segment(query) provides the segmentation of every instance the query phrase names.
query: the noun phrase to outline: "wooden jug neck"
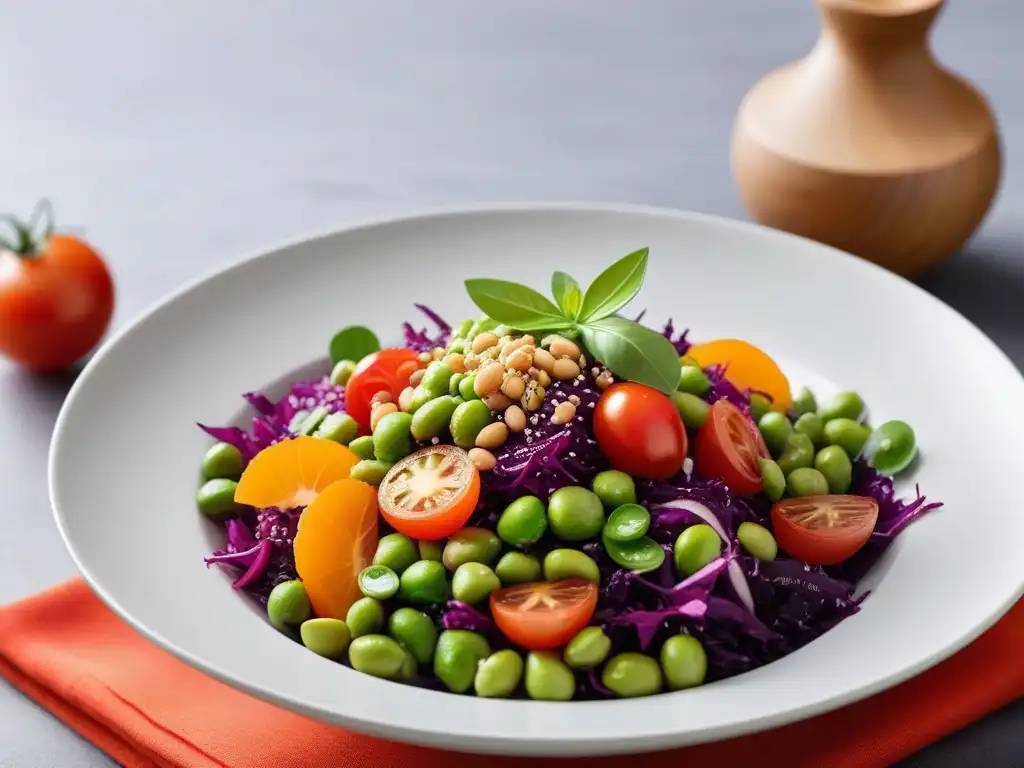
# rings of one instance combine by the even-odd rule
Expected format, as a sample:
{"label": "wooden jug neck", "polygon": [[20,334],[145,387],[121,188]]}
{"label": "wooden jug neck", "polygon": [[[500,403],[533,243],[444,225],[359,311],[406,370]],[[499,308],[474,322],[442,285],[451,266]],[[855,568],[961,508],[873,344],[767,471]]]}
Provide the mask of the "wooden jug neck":
{"label": "wooden jug neck", "polygon": [[873,58],[884,57],[892,53],[906,53],[908,49],[926,50],[929,32],[945,0],[818,0],[825,27],[825,34],[829,35],[842,50],[855,56]]}

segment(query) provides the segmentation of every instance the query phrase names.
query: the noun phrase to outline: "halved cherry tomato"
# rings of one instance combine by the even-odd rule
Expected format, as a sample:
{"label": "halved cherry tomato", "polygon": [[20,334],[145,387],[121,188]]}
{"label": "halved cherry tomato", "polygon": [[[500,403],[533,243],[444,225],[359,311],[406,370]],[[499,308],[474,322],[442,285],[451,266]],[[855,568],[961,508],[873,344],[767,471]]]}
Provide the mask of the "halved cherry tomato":
{"label": "halved cherry tomato", "polygon": [[834,565],[849,558],[862,548],[869,539],[877,522],[878,504],[873,498],[849,495],[826,495],[788,499],[774,504],[771,514],[775,537],[780,547],[794,558],[816,565]]}
{"label": "halved cherry tomato", "polygon": [[722,479],[734,493],[751,494],[762,491],[762,485],[759,459],[770,455],[755,424],[733,404],[725,400],[718,400],[712,405],[707,419],[696,436],[694,461],[697,469],[705,477]]}
{"label": "halved cherry tomato", "polygon": [[692,357],[703,367],[718,365],[725,366],[725,377],[741,390],[749,389],[765,393],[772,397],[772,409],[785,413],[793,401],[788,380],[776,362],[762,350],[748,342],[736,339],[721,339],[692,346],[687,351],[687,356]]}
{"label": "halved cherry tomato", "polygon": [[370,433],[371,398],[380,391],[387,391],[396,400],[403,389],[409,385],[409,377],[420,365],[418,355],[414,350],[403,348],[390,348],[369,355],[361,360],[347,383],[345,390],[345,409],[360,426],[364,433]]}
{"label": "halved cherry tomato", "polygon": [[491,612],[498,627],[513,643],[530,650],[548,650],[564,645],[589,623],[597,604],[598,590],[592,582],[582,579],[567,579],[554,582],[537,582],[512,586],[492,593],[490,597]]}
{"label": "halved cherry tomato", "polygon": [[452,445],[437,445],[420,450],[401,460],[390,469],[379,486],[378,499],[381,514],[394,529],[411,537],[424,540],[436,540],[445,538],[462,527],[475,510],[480,495],[480,481],[479,472],[465,451]]}
{"label": "halved cherry tomato", "polygon": [[679,472],[688,451],[688,439],[679,414],[671,399],[653,388],[634,382],[615,383],[603,393],[595,409],[594,428],[598,445],[614,467],[635,477],[664,481]]}

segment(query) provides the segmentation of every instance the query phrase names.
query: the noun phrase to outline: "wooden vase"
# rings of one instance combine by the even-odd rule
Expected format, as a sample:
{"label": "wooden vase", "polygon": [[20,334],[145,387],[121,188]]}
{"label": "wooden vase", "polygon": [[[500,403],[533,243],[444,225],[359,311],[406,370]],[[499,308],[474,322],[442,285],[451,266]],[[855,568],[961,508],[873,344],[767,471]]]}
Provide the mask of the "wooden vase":
{"label": "wooden vase", "polygon": [[766,75],[744,98],[735,121],[732,148],[733,173],[741,196],[756,221],[838,247],[907,276],[917,276],[959,248],[979,225],[993,200],[1000,179],[1001,151],[995,120],[983,97],[968,83],[937,65],[928,46],[928,34],[944,0],[817,0],[824,21],[820,37],[807,58]]}

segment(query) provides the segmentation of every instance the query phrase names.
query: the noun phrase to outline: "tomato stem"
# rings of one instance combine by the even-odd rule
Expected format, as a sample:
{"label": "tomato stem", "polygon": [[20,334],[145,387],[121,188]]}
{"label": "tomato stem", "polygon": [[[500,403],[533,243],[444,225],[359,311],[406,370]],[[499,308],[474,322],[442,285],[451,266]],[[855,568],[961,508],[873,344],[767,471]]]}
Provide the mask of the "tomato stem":
{"label": "tomato stem", "polygon": [[[37,203],[27,223],[23,223],[18,217],[8,214],[0,215],[0,222],[6,222],[14,232],[14,241],[0,235],[0,247],[23,258],[31,258],[37,255],[41,248],[52,235],[54,231],[54,217],[52,204],[45,197]],[[38,235],[36,230],[40,223],[44,224]]]}

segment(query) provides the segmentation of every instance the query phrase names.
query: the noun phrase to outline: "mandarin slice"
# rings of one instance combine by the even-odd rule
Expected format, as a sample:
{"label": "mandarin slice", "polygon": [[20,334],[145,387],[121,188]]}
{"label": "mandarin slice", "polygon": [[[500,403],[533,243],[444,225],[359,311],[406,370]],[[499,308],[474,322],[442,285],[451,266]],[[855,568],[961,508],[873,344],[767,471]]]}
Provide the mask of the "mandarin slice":
{"label": "mandarin slice", "polygon": [[331,483],[349,476],[350,470],[359,460],[358,456],[346,447],[332,441],[306,436],[301,436],[274,444],[261,451],[249,462],[238,482],[234,497],[236,502],[258,508],[277,507],[289,509],[308,505]]}
{"label": "mandarin slice", "polygon": [[725,377],[742,391],[748,389],[764,393],[772,397],[772,409],[785,413],[793,402],[788,380],[776,362],[762,350],[748,342],[736,339],[722,339],[691,346],[686,354],[705,368],[714,365],[726,366]]}

